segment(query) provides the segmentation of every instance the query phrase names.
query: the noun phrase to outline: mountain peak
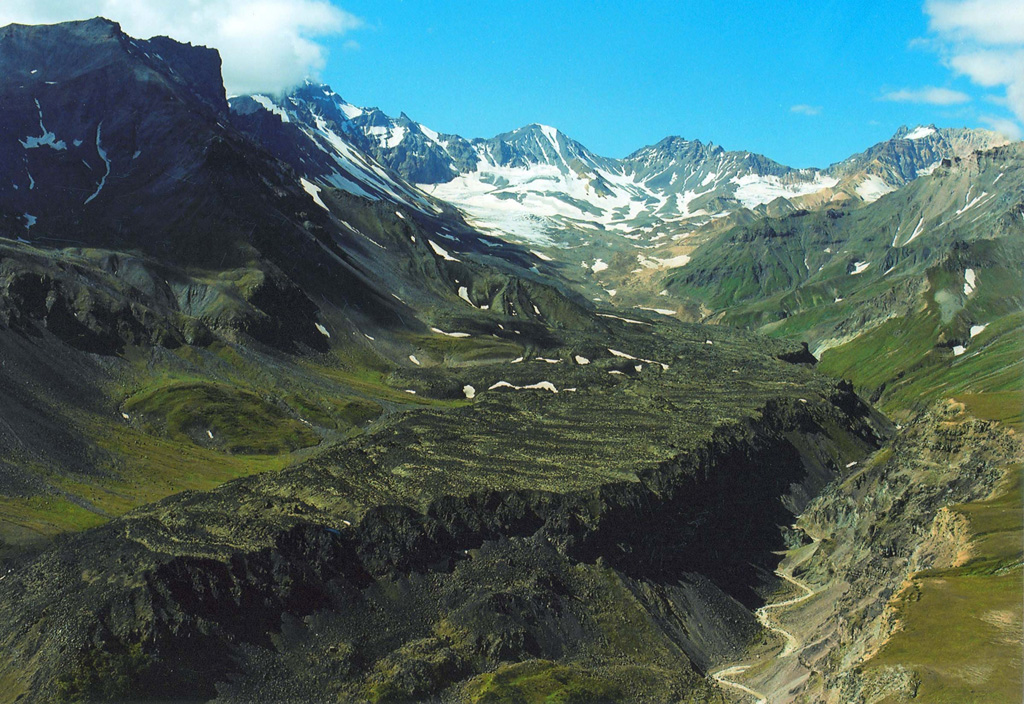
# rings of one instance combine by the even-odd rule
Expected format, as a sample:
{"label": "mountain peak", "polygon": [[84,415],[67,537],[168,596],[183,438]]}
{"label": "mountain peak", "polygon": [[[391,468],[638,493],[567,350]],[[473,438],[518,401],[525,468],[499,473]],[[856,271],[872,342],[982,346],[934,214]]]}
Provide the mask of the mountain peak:
{"label": "mountain peak", "polygon": [[119,23],[101,16],[97,16],[89,19],[69,21],[51,24],[29,25],[13,23],[0,27],[0,31],[12,30],[17,31],[30,30],[34,32],[39,31],[46,31],[53,28],[58,28],[63,31],[71,30],[77,33],[112,34],[110,35],[124,34]]}
{"label": "mountain peak", "polygon": [[510,132],[502,133],[493,138],[507,141],[511,139],[525,135],[540,135],[554,141],[560,134],[563,138],[567,138],[566,135],[556,128],[542,123],[530,123],[514,129]]}
{"label": "mountain peak", "polygon": [[0,29],[0,65],[11,68],[5,77],[17,85],[56,96],[60,91],[50,87],[85,78],[91,81],[102,81],[102,73],[109,70],[144,71],[160,76],[160,80],[183,88],[221,112],[226,112],[227,106],[223,85],[220,54],[215,49],[178,42],[168,37],[157,36],[147,40],[133,38],[123,32],[120,23],[101,17],[92,19],[34,26],[12,24]]}
{"label": "mountain peak", "polygon": [[905,125],[901,126],[891,139],[895,140],[900,139],[915,140],[922,139],[938,134],[938,128],[933,124],[928,125],[919,125],[911,129]]}
{"label": "mountain peak", "polygon": [[626,157],[626,160],[661,158],[693,158],[704,157],[722,149],[711,142],[703,143],[699,140],[689,140],[681,136],[671,135],[662,139],[653,145],[649,145],[637,150]]}
{"label": "mountain peak", "polygon": [[693,142],[700,144],[700,140],[689,140],[679,135],[668,135],[661,140],[654,146],[664,146],[687,145]]}
{"label": "mountain peak", "polygon": [[[96,47],[117,40],[126,41],[130,39],[124,34],[119,23],[102,17],[96,17],[91,19],[66,22],[47,25],[26,25],[14,23],[0,27],[0,40],[19,38],[35,44],[50,42],[54,44],[62,44],[70,40],[76,45]],[[27,58],[21,47],[13,47],[10,56],[4,55],[4,65],[14,67],[21,63],[32,63],[35,59],[34,53],[29,45]]]}

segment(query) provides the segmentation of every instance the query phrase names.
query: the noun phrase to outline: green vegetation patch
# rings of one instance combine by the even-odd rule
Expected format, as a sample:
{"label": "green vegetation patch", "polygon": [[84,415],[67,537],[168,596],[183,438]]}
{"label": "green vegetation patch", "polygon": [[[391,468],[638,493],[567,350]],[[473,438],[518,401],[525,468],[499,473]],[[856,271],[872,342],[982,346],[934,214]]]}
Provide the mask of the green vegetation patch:
{"label": "green vegetation patch", "polygon": [[98,445],[118,457],[117,475],[77,480],[54,478],[54,483],[68,494],[82,498],[98,510],[93,512],[60,496],[0,497],[0,540],[13,544],[23,544],[62,533],[79,531],[94,527],[139,506],[185,490],[210,490],[232,479],[268,471],[279,471],[296,460],[293,454],[253,455],[230,454],[184,442],[151,435],[130,426],[98,429],[95,437]]}
{"label": "green vegetation patch", "polygon": [[12,702],[20,700],[24,697],[27,689],[27,684],[16,672],[11,666],[11,659],[7,656],[0,656],[0,691],[0,702]]}
{"label": "green vegetation patch", "polygon": [[882,399],[882,408],[890,413],[900,409],[920,408],[935,400],[963,394],[984,417],[1019,424],[1021,416],[1020,393],[1024,388],[1024,314],[1019,313],[1003,316],[989,324],[983,333],[967,341],[966,352],[956,357],[951,348],[939,344],[950,328],[941,322],[941,313],[931,305],[925,311],[907,318],[891,320],[850,342],[824,353],[819,367],[823,372],[851,380],[860,392]]}
{"label": "green vegetation patch", "polygon": [[413,337],[414,342],[420,348],[428,351],[432,357],[444,360],[446,364],[455,366],[472,363],[492,363],[496,361],[507,361],[523,354],[521,346],[503,340],[487,338],[454,338],[438,335]]}
{"label": "green vegetation patch", "polygon": [[89,648],[70,671],[55,682],[56,701],[67,702],[114,701],[123,701],[130,697],[136,679],[150,666],[149,658],[143,653],[141,645],[136,643],[110,651],[96,647]]}
{"label": "green vegetation patch", "polygon": [[359,427],[380,416],[383,410],[379,404],[371,400],[358,397],[316,398],[301,394],[290,394],[284,398],[285,403],[300,414],[301,418],[322,427],[338,430],[346,430]]}
{"label": "green vegetation patch", "polygon": [[966,393],[958,394],[955,399],[964,404],[967,410],[973,415],[981,419],[997,421],[1013,428],[1018,432],[1024,431],[1024,395],[1018,390],[1013,391],[978,393]]}
{"label": "green vegetation patch", "polygon": [[1024,632],[1024,573],[1022,569],[1021,466],[1012,467],[1002,493],[993,499],[956,506],[953,510],[969,517],[975,556],[961,567],[919,573],[912,586],[901,594],[896,606],[903,627],[867,665],[872,670],[899,665],[915,671],[920,679],[917,697],[922,701],[956,704],[978,703],[1020,702]]}
{"label": "green vegetation patch", "polygon": [[397,388],[393,385],[395,381],[390,374],[372,369],[350,366],[339,368],[309,364],[308,369],[322,377],[328,383],[349,389],[354,394],[362,394],[381,402],[412,406],[424,406],[444,408],[456,408],[468,405],[472,403],[464,398],[456,399],[433,398],[428,395],[407,393],[403,388]]}
{"label": "green vegetation patch", "polygon": [[316,444],[319,438],[308,426],[251,392],[221,384],[197,382],[180,382],[141,392],[128,400],[123,410],[148,431],[181,442],[188,441],[233,453],[256,454],[277,454]]}
{"label": "green vegetation patch", "polygon": [[[43,536],[55,535],[62,532],[84,530],[102,524],[106,520],[102,515],[88,510],[64,498],[56,496],[37,496],[28,498],[12,497],[0,497],[0,525],[11,524],[27,529],[33,533]],[[0,529],[0,537],[4,537],[5,530]]]}
{"label": "green vegetation patch", "polygon": [[481,704],[586,704],[621,700],[622,692],[616,684],[593,670],[541,660],[533,660],[501,667],[494,672],[482,675],[470,683],[471,691],[470,701]]}
{"label": "green vegetation patch", "polygon": [[375,675],[369,688],[370,700],[374,702],[399,702],[422,701],[428,694],[441,688],[446,683],[457,679],[466,665],[458,652],[441,639],[427,638],[406,644],[397,651],[377,664]]}
{"label": "green vegetation patch", "polygon": [[972,534],[972,540],[975,556],[962,566],[950,571],[951,574],[972,575],[996,575],[1020,568],[1024,557],[1024,535],[1022,531],[1022,509],[1024,502],[1022,491],[1022,480],[1024,476],[1024,467],[1016,465],[1010,469],[1001,492],[991,499],[957,506],[953,509],[969,518]]}

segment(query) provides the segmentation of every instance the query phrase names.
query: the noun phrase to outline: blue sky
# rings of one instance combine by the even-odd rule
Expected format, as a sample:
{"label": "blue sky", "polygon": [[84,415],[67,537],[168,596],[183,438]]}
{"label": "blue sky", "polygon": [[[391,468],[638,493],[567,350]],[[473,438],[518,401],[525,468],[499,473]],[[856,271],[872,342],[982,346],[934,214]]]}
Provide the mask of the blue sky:
{"label": "blue sky", "polygon": [[[551,2],[524,0],[515,3],[346,0],[342,7],[362,20],[362,27],[334,39],[321,78],[352,103],[377,106],[394,115],[402,111],[433,128],[466,136],[489,136],[532,122],[550,123],[602,155],[618,157],[670,134],[716,142],[727,148],[752,150],[794,166],[824,166],[889,137],[900,125],[983,126],[982,115],[1010,116],[1006,109],[984,97],[992,93],[946,67],[920,2],[855,3],[829,0],[810,2]],[[911,101],[916,98],[959,103],[943,105]],[[941,90],[921,95],[924,86]],[[904,101],[882,100],[887,93]]]}
{"label": "blue sky", "polygon": [[145,38],[159,34],[220,49],[228,93],[279,92],[309,76],[323,80],[353,103],[406,114],[434,129],[470,137],[488,137],[533,122],[554,125],[602,155],[619,157],[671,134],[711,141],[730,149],[755,151],[792,166],[824,166],[889,137],[901,125],[988,126],[1018,138],[1024,125],[1024,0],[832,0],[736,1],[687,0],[633,2],[537,0],[0,0],[0,22],[45,23],[102,16],[118,21],[129,35]]}

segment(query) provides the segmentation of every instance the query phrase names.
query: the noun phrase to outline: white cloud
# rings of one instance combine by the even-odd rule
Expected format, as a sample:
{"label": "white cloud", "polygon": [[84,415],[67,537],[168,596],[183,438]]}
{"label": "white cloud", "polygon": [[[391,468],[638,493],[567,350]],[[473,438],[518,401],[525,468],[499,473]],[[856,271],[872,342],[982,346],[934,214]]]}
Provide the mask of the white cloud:
{"label": "white cloud", "polygon": [[15,22],[25,24],[51,23],[102,16],[119,22],[126,33],[141,38],[161,35],[218,49],[222,55],[225,84],[229,93],[278,92],[293,86],[324,67],[327,52],[318,40],[348,32],[363,25],[360,19],[325,0],[3,0],[0,4],[0,26]]}
{"label": "white cloud", "polygon": [[815,106],[803,104],[798,104],[791,106],[790,111],[794,113],[807,115],[810,116],[815,116],[820,114],[822,109],[821,106]]}
{"label": "white cloud", "polygon": [[982,116],[980,120],[994,131],[998,132],[1011,139],[1021,139],[1024,133],[1016,122],[1007,118],[995,116]]}
{"label": "white cloud", "polygon": [[930,16],[930,29],[942,35],[952,35],[961,40],[972,40],[983,44],[998,45],[1016,45],[1024,42],[1024,4],[1017,0],[929,0],[925,5],[925,12]]}
{"label": "white cloud", "polygon": [[991,49],[953,55],[948,61],[950,66],[955,69],[958,73],[969,76],[975,83],[987,87],[994,87],[1002,85],[1010,85],[1020,79],[1024,79],[1024,50],[1014,51],[991,50]]}
{"label": "white cloud", "polygon": [[904,102],[923,103],[935,105],[948,105],[961,104],[970,101],[970,96],[962,92],[940,87],[927,86],[919,89],[903,89],[886,93],[881,96],[881,100],[896,102]]}
{"label": "white cloud", "polygon": [[[1019,0],[926,0],[924,9],[929,18],[930,29],[935,33],[945,64],[957,74],[965,76],[977,85],[989,88],[1004,87],[1006,92],[1006,104],[1017,120],[1013,132],[1020,134],[1020,123],[1024,122],[1024,3]],[[1007,118],[985,117],[988,124],[995,120],[1001,121],[1003,132],[1009,135],[1005,125],[1011,124]]]}

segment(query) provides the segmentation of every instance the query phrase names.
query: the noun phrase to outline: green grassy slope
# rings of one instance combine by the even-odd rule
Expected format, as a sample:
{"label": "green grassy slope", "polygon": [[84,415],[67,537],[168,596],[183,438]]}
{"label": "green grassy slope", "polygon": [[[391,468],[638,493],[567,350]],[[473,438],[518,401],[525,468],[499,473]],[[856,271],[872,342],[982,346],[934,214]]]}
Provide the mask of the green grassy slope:
{"label": "green grassy slope", "polygon": [[[1024,293],[1020,284],[1024,261],[1024,242],[997,240],[972,243],[959,250],[956,257],[926,271],[926,286],[917,308],[888,321],[849,342],[824,352],[821,362],[821,370],[851,380],[863,394],[882,401],[883,408],[894,414],[918,411],[937,398],[964,397],[980,416],[1020,424],[1022,407],[1020,393],[1024,388]],[[976,271],[976,286],[969,295],[964,295],[966,269]]]}
{"label": "green grassy slope", "polygon": [[1024,573],[1022,569],[1024,535],[1021,522],[1022,467],[1009,467],[1007,478],[995,498],[951,507],[969,521],[970,558],[961,566],[918,573],[895,601],[896,613],[902,627],[868,664],[869,669],[900,666],[913,670],[918,680],[915,700],[946,704],[1019,703],[1023,684],[1021,665],[1024,645]]}

